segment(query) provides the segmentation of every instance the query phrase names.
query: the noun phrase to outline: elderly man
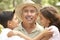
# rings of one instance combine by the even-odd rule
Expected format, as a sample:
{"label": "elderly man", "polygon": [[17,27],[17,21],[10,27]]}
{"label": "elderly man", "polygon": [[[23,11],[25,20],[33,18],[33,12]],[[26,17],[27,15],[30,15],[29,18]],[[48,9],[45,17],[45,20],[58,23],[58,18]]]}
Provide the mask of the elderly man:
{"label": "elderly man", "polygon": [[36,22],[36,21],[38,17],[39,10],[39,6],[34,3],[35,2],[29,1],[27,1],[22,4],[17,6],[15,10],[15,13],[19,16],[17,17],[21,18],[22,22],[18,25],[20,26],[15,29],[16,30],[17,30],[23,33],[31,38],[33,38],[37,36],[39,34],[45,29]]}

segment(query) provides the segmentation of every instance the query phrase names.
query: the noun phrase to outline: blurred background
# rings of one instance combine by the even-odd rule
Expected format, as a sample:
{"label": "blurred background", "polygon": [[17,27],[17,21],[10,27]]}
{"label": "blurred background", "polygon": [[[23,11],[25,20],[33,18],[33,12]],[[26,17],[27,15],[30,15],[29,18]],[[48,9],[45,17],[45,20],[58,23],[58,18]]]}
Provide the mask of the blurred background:
{"label": "blurred background", "polygon": [[[7,10],[11,10],[12,11],[15,7],[16,6],[24,1],[27,1],[25,0],[0,0],[0,11]],[[31,0],[38,4],[41,4],[42,6],[45,5],[52,5],[58,8],[59,12],[60,10],[60,0]]]}

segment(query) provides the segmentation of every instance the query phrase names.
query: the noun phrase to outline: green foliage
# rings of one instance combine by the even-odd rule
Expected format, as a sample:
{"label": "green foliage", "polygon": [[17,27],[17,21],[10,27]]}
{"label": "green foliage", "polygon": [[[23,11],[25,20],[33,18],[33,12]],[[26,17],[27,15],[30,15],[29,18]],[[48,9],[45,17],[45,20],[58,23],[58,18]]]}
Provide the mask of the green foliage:
{"label": "green foliage", "polygon": [[3,26],[0,24],[0,34],[2,31]]}
{"label": "green foliage", "polygon": [[1,3],[3,0],[0,0]]}
{"label": "green foliage", "polygon": [[[8,8],[8,10],[12,9],[17,5],[21,3],[22,3],[23,0],[0,0],[0,10],[7,10]],[[58,1],[60,1],[60,0],[31,0],[34,1],[36,3],[44,5],[45,4],[50,4],[54,6],[55,6]]]}
{"label": "green foliage", "polygon": [[0,9],[4,10],[9,9],[9,8],[11,4],[11,0],[2,0],[4,1],[0,2]]}
{"label": "green foliage", "polygon": [[60,0],[58,0],[59,1],[60,3]]}
{"label": "green foliage", "polygon": [[15,6],[21,3],[23,1],[21,0],[0,0],[0,10],[13,10]]}
{"label": "green foliage", "polygon": [[56,3],[60,0],[42,0],[41,4],[43,5],[48,4],[55,6],[56,6]]}
{"label": "green foliage", "polygon": [[59,0],[49,0],[49,2],[48,0],[49,4],[53,5],[54,7],[58,1]]}
{"label": "green foliage", "polygon": [[38,4],[41,4],[41,0],[31,0]]}

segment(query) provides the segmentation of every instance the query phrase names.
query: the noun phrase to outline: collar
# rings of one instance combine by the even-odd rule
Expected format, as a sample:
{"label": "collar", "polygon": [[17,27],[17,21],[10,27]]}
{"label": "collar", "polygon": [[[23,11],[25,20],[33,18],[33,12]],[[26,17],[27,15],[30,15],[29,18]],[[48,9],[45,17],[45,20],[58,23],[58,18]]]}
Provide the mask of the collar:
{"label": "collar", "polygon": [[[32,33],[36,32],[37,31],[42,31],[44,28],[36,22],[36,27],[33,31],[32,29]],[[20,29],[24,31],[26,31],[22,26],[22,22],[18,25],[20,25]]]}

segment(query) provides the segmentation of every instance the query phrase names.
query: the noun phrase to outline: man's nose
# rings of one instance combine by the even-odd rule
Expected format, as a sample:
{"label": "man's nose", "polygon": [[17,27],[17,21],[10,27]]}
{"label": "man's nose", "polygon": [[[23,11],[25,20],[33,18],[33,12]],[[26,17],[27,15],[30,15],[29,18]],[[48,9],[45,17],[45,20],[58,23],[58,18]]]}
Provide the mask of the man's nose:
{"label": "man's nose", "polygon": [[29,11],[28,14],[29,15],[33,14]]}

